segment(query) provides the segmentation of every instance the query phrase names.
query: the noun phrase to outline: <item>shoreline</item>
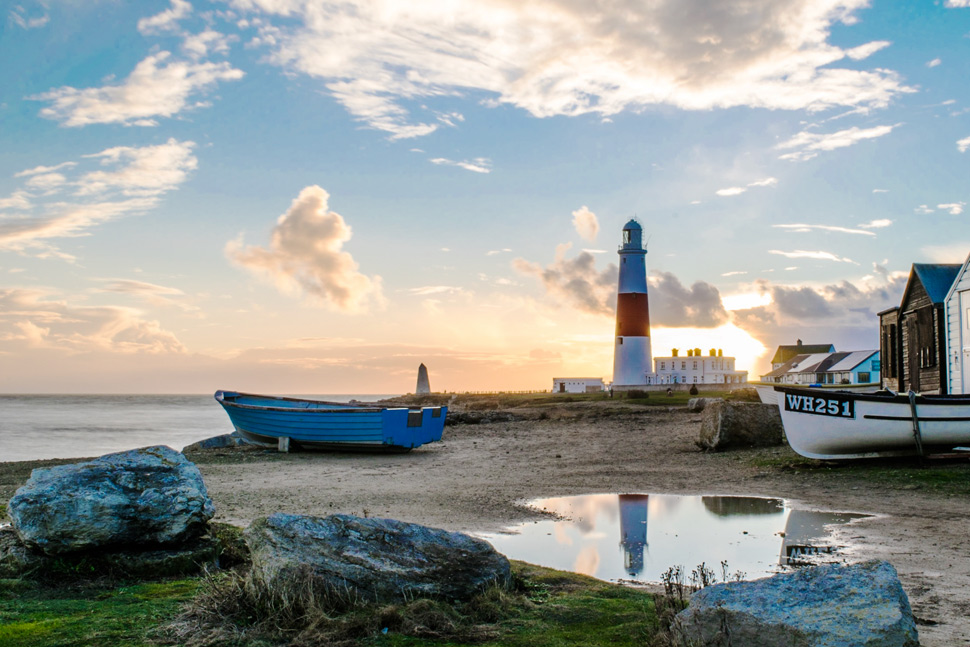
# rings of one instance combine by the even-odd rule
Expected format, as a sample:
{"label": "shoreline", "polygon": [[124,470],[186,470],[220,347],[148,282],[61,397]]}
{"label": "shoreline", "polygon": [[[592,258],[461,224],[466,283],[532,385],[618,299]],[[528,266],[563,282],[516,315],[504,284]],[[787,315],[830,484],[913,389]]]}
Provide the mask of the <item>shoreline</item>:
{"label": "shoreline", "polygon": [[[256,448],[207,450],[186,455],[199,466],[217,510],[215,520],[245,527],[255,518],[277,512],[324,516],[335,513],[394,518],[462,532],[499,532],[514,524],[548,516],[523,505],[536,498],[598,493],[634,493],[779,497],[799,509],[865,513],[875,516],[836,529],[834,540],[852,547],[841,555],[849,560],[886,559],[896,568],[919,623],[921,645],[929,647],[970,643],[970,561],[964,552],[970,528],[970,499],[913,482],[876,479],[871,471],[855,466],[812,465],[785,447],[703,454],[695,446],[701,415],[679,407],[627,405],[621,402],[568,402],[542,408],[542,416],[522,409],[513,409],[523,420],[446,427],[443,440],[405,454],[279,453]],[[81,460],[52,460],[0,464],[0,501],[5,502],[29,475],[29,469]],[[970,464],[946,467],[961,484],[970,480]],[[882,469],[892,478],[895,468]]]}

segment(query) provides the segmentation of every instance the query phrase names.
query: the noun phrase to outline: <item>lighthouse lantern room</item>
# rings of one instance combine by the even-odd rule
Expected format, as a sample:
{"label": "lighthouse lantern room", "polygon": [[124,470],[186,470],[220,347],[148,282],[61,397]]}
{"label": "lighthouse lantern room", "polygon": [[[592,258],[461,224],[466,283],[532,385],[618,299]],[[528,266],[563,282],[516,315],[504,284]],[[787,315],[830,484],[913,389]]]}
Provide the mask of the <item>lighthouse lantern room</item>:
{"label": "lighthouse lantern room", "polygon": [[648,376],[652,371],[648,301],[645,258],[647,251],[642,244],[642,226],[633,218],[624,225],[622,239],[618,252],[620,258],[617,302],[613,381],[614,386],[629,386],[644,385],[648,383]]}

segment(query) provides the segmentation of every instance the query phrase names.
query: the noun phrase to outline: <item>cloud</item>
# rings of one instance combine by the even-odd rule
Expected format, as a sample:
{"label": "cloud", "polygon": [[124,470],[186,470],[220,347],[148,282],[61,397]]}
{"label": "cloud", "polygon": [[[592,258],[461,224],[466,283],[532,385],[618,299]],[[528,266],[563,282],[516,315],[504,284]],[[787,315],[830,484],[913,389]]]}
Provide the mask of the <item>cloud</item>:
{"label": "cloud", "polygon": [[484,95],[486,106],[512,105],[539,117],[596,114],[603,118],[660,104],[691,110],[746,106],[773,109],[820,111],[834,106],[883,108],[898,94],[911,91],[894,71],[883,69],[860,70],[857,62],[888,44],[878,40],[845,50],[827,42],[834,23],[853,23],[855,12],[869,5],[868,0],[775,0],[741,5],[692,0],[660,0],[656,2],[578,3],[571,0],[551,0],[541,3],[509,3],[502,0],[458,0],[448,3],[308,3],[285,0],[229,0],[236,10],[261,14],[255,43],[271,48],[270,60],[286,69],[318,79],[353,116],[394,139],[423,136],[440,127],[431,100],[469,94]]}
{"label": "cloud", "polygon": [[958,151],[962,153],[967,151],[970,147],[970,136],[966,137],[957,141],[957,145]]}
{"label": "cloud", "polygon": [[9,20],[21,28],[27,30],[39,28],[47,25],[50,19],[48,14],[44,13],[42,16],[28,17],[26,9],[20,5],[16,5],[8,14]]}
{"label": "cloud", "polygon": [[960,201],[959,202],[953,203],[938,204],[936,208],[946,211],[951,215],[957,215],[962,214],[965,206],[966,206],[966,202]]}
{"label": "cloud", "polygon": [[437,165],[445,165],[458,167],[467,170],[479,173],[487,174],[491,172],[491,161],[487,158],[476,158],[471,161],[466,160],[462,161],[455,161],[445,158],[431,158],[430,162]]}
{"label": "cloud", "polygon": [[139,20],[137,26],[140,33],[147,34],[173,30],[177,28],[177,22],[192,12],[192,5],[186,0],[171,0],[171,8],[153,16]]}
{"label": "cloud", "polygon": [[788,252],[777,250],[769,250],[770,254],[780,255],[789,258],[807,258],[819,260],[826,260],[856,264],[856,262],[848,258],[840,257],[832,253],[823,251],[814,251],[796,250]]}
{"label": "cloud", "polygon": [[95,88],[79,89],[67,86],[29,97],[33,100],[51,102],[50,106],[39,111],[42,117],[58,121],[64,126],[77,127],[100,123],[118,123],[126,125],[151,126],[157,125],[154,117],[170,117],[187,109],[190,96],[208,89],[220,81],[237,80],[243,77],[243,71],[231,67],[228,63],[196,62],[170,60],[171,52],[161,51],[144,58],[122,83]]}
{"label": "cloud", "polygon": [[833,133],[824,134],[805,131],[799,133],[790,139],[777,145],[777,149],[798,149],[793,152],[782,155],[779,158],[795,161],[804,161],[814,158],[822,151],[829,151],[851,146],[861,141],[881,137],[888,134],[901,124],[896,124],[889,126],[881,126],[865,129],[854,127]]}
{"label": "cloud", "polygon": [[732,196],[739,195],[747,191],[751,187],[767,187],[776,186],[778,182],[776,178],[772,177],[768,177],[748,183],[745,187],[733,187],[717,190],[716,194],[720,196]]}
{"label": "cloud", "polygon": [[858,226],[861,228],[868,229],[883,228],[888,227],[892,225],[893,221],[889,219],[874,219],[867,223],[860,223]]}
{"label": "cloud", "polygon": [[970,0],[946,0],[945,6],[949,8],[970,8]]}
{"label": "cloud", "polygon": [[345,313],[362,313],[372,304],[383,306],[382,283],[380,276],[368,277],[358,271],[358,264],[342,247],[352,237],[352,231],[340,214],[328,210],[329,193],[314,184],[303,189],[274,227],[268,247],[243,246],[241,238],[227,243],[225,251],[228,258],[241,267],[271,280],[281,291],[291,294],[308,294],[332,310]]}
{"label": "cloud", "polygon": [[914,209],[914,212],[921,215],[927,215],[934,212],[933,208],[927,207],[929,206],[924,204],[920,205]]}
{"label": "cloud", "polygon": [[743,275],[749,273],[746,271],[730,271],[721,274],[722,277],[727,277],[739,275]]}
{"label": "cloud", "polygon": [[[873,232],[864,229],[855,229],[836,226],[807,224],[801,223],[795,224],[775,224],[771,227],[777,228],[786,229],[799,233],[806,233],[812,230],[828,231],[839,233],[858,234],[872,236],[877,235]],[[870,228],[875,225],[869,225]]]}
{"label": "cloud", "polygon": [[55,299],[51,293],[39,289],[12,288],[0,290],[0,349],[44,348],[72,354],[96,351],[107,351],[126,354],[139,353],[157,354],[168,353],[185,353],[185,348],[175,335],[161,328],[158,322],[145,319],[139,310],[114,306],[74,306],[67,301]]}
{"label": "cloud", "polygon": [[941,59],[940,58],[936,58],[926,63],[926,67],[931,68],[938,66],[942,63]]}
{"label": "cloud", "polygon": [[127,279],[106,279],[101,281],[105,283],[104,287],[98,288],[95,292],[122,294],[135,297],[157,306],[176,307],[188,312],[195,312],[200,311],[198,307],[184,302],[185,293],[180,289],[139,281]]}
{"label": "cloud", "polygon": [[776,178],[772,177],[768,177],[763,179],[754,181],[748,184],[749,187],[760,187],[775,186],[778,182]]}
{"label": "cloud", "polygon": [[721,189],[716,191],[716,194],[720,196],[732,196],[739,195],[747,191],[747,188],[743,187],[729,187],[731,188]]}
{"label": "cloud", "polygon": [[578,209],[572,212],[573,218],[573,225],[578,234],[583,238],[589,241],[595,241],[599,231],[599,225],[597,217],[585,204]]}
{"label": "cloud", "polygon": [[218,53],[223,54],[229,52],[229,43],[236,37],[229,37],[221,33],[209,29],[197,34],[187,35],[182,45],[182,49],[188,54],[195,59],[202,58],[212,53]]}
{"label": "cloud", "polygon": [[671,327],[679,327],[690,326],[704,328],[716,327],[727,322],[728,316],[716,287],[703,281],[696,281],[688,290],[676,276],[668,272],[655,271],[650,275],[648,295],[652,325]]}
{"label": "cloud", "polygon": [[521,274],[535,277],[541,281],[548,295],[570,307],[592,314],[612,315],[615,310],[615,297],[618,275],[617,265],[611,263],[604,270],[597,270],[594,255],[582,251],[574,258],[567,258],[566,254],[572,246],[567,243],[556,247],[555,261],[546,267],[519,258],[513,259],[512,267]]}
{"label": "cloud", "polygon": [[[181,142],[171,138],[162,145],[141,147],[116,147],[83,157],[81,162],[72,161],[49,167],[41,166],[17,173],[16,177],[24,178],[25,188],[17,191],[9,198],[0,200],[0,210],[13,209],[23,212],[16,217],[0,218],[0,249],[24,252],[29,249],[37,250],[40,257],[73,258],[60,252],[49,243],[50,239],[87,235],[89,229],[103,222],[148,211],[156,206],[164,194],[179,187],[197,166],[197,160],[193,154],[194,142],[188,141]],[[41,197],[31,192],[43,188],[47,193]],[[56,168],[64,173],[51,173]]]}

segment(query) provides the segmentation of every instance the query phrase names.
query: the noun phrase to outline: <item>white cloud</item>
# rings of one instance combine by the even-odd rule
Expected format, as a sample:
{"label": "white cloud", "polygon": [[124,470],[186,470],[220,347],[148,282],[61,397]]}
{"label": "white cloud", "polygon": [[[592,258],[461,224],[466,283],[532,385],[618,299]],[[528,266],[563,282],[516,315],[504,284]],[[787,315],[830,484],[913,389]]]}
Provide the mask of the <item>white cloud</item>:
{"label": "white cloud", "polygon": [[860,223],[858,226],[865,229],[869,229],[884,228],[892,225],[893,221],[889,219],[874,219],[867,223]]}
{"label": "white cloud", "polygon": [[137,26],[138,30],[143,34],[148,34],[177,29],[177,22],[192,12],[192,5],[186,0],[171,0],[171,8],[153,16],[139,20]]}
{"label": "white cloud", "polygon": [[873,191],[871,192],[875,194],[880,193],[887,193],[890,191],[887,189],[877,189],[879,188],[871,190]]}
{"label": "white cloud", "polygon": [[934,212],[934,209],[927,206],[927,205],[923,204],[914,209],[914,212],[918,214],[925,215],[929,214]]}
{"label": "white cloud", "polygon": [[729,187],[731,188],[721,189],[716,191],[716,194],[720,196],[731,196],[740,195],[748,190],[744,187]]}
{"label": "white cloud", "polygon": [[138,309],[113,306],[76,306],[43,290],[22,288],[0,289],[0,348],[17,349],[26,347],[52,349],[70,354],[100,350],[126,354],[137,353],[159,354],[166,353],[184,353],[185,349],[175,335],[163,329],[157,321],[147,320]]}
{"label": "white cloud", "polygon": [[51,102],[50,106],[39,111],[42,117],[58,121],[65,126],[74,127],[100,123],[118,123],[126,125],[156,126],[155,117],[170,117],[186,109],[190,96],[207,89],[220,81],[235,80],[243,78],[243,72],[233,68],[227,63],[195,62],[170,60],[171,52],[161,51],[143,59],[121,84],[82,89],[65,86],[30,98],[34,100]]}
{"label": "white cloud", "polygon": [[970,7],[970,0],[946,0],[945,6],[949,8],[966,8]]}
{"label": "white cloud", "polygon": [[445,158],[431,158],[430,162],[437,165],[455,166],[467,170],[479,173],[487,174],[491,172],[491,160],[484,158],[476,158],[471,161],[466,160],[462,161],[456,161]]}
{"label": "white cloud", "polygon": [[837,262],[842,262],[854,264],[859,264],[849,258],[841,257],[830,252],[820,251],[816,251],[796,250],[787,252],[778,250],[769,250],[770,254],[780,255],[789,258],[806,258],[818,260],[827,260]]}
{"label": "white cloud", "polygon": [[727,277],[739,275],[743,275],[749,273],[746,271],[728,271],[730,272],[722,273],[721,276],[723,277]]}
{"label": "white cloud", "polygon": [[[405,3],[381,0],[363,3],[308,3],[291,0],[229,0],[236,9],[279,16],[276,25],[262,19],[255,42],[272,48],[271,59],[280,66],[318,79],[358,119],[399,139],[432,133],[439,125],[429,99],[485,92],[487,106],[512,105],[539,117],[595,113],[605,118],[622,111],[663,104],[693,111],[738,106],[815,111],[837,106],[884,108],[894,96],[909,91],[896,72],[884,69],[859,70],[856,62],[841,68],[838,64],[863,59],[888,44],[880,40],[845,50],[827,42],[833,23],[853,23],[855,12],[869,5],[868,0],[770,0],[742,5],[695,0],[659,0],[655,2],[579,3],[569,0],[550,0],[540,3],[510,3],[503,0],[457,0],[447,3]],[[416,110],[429,111],[426,116],[414,117]]]}
{"label": "white cloud", "polygon": [[967,151],[970,147],[970,136],[966,137],[957,141],[957,145],[958,151],[962,153]]}
{"label": "white cloud", "polygon": [[953,203],[938,204],[937,208],[947,211],[950,215],[957,215],[962,214],[965,206],[966,206],[966,202],[961,201]]}
{"label": "white cloud", "polygon": [[861,141],[881,137],[888,134],[901,124],[896,124],[889,126],[881,126],[865,129],[854,127],[833,133],[824,134],[805,131],[799,133],[790,139],[776,146],[779,149],[798,149],[793,152],[782,155],[779,158],[795,161],[803,161],[816,157],[820,151],[829,151],[853,145]]}
{"label": "white cloud", "polygon": [[573,218],[573,224],[578,234],[583,238],[590,241],[595,241],[599,231],[599,225],[597,217],[585,204],[578,209],[572,212]]}
{"label": "white cloud", "polygon": [[931,68],[938,66],[943,62],[940,58],[936,58],[926,63],[926,67]]}
{"label": "white cloud", "polygon": [[776,178],[772,177],[768,177],[760,180],[753,181],[746,186],[751,187],[759,187],[776,186],[778,182]]}
{"label": "white cloud", "polygon": [[[111,148],[82,158],[83,162],[67,162],[53,166],[41,166],[18,173],[27,187],[46,190],[50,193],[56,190],[73,190],[70,198],[53,199],[45,196],[36,196],[25,190],[15,191],[10,198],[0,200],[0,209],[15,209],[26,212],[15,218],[0,219],[0,249],[24,252],[29,249],[38,250],[41,257],[72,258],[59,252],[49,243],[51,239],[87,235],[92,227],[113,219],[145,212],[156,206],[163,195],[185,182],[190,172],[196,168],[198,162],[192,153],[194,142],[169,139],[166,143],[156,146]],[[100,168],[88,171],[95,161]],[[59,169],[63,173],[53,173],[50,169]]]}
{"label": "white cloud", "polygon": [[858,234],[875,236],[874,232],[863,230],[865,229],[854,229],[838,226],[818,225],[798,223],[794,224],[776,224],[771,226],[775,228],[787,229],[799,233],[805,233],[814,230],[829,231],[839,233]]}
{"label": "white cloud", "polygon": [[47,25],[50,19],[48,14],[31,17],[27,16],[27,11],[22,5],[16,5],[8,14],[9,20],[21,28],[27,30],[39,28]]}
{"label": "white cloud", "polygon": [[211,53],[218,53],[223,54],[229,52],[229,43],[236,37],[229,37],[221,33],[209,29],[197,34],[187,35],[182,45],[182,49],[191,56],[196,59],[204,57]]}
{"label": "white cloud", "polygon": [[369,277],[359,272],[357,262],[341,247],[352,237],[352,231],[340,214],[328,210],[329,193],[314,184],[303,189],[274,227],[268,247],[243,246],[241,238],[227,243],[225,250],[227,257],[236,264],[252,272],[270,279],[281,291],[291,294],[308,294],[332,310],[347,313],[364,312],[372,302],[383,306],[382,283],[380,276]]}

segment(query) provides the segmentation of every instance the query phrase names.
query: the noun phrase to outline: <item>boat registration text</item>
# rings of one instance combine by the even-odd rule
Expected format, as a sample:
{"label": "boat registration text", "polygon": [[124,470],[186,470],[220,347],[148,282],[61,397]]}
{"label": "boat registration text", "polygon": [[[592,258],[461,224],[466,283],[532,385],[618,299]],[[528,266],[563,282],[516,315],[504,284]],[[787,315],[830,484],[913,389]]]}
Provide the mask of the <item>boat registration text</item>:
{"label": "boat registration text", "polygon": [[785,410],[802,413],[835,417],[854,418],[854,401],[850,398],[837,396],[833,394],[823,397],[785,393]]}

